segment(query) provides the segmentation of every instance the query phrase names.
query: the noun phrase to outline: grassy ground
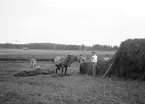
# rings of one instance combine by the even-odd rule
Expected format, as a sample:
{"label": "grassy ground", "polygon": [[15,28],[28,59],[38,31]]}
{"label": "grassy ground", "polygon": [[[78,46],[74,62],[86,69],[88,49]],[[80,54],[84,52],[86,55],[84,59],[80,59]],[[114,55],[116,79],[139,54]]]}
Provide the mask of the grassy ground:
{"label": "grassy ground", "polygon": [[[14,74],[20,71],[24,70],[28,70],[30,64],[26,63],[3,63],[3,66],[1,66],[0,71],[0,104],[145,104],[145,82],[129,81],[117,80],[113,78],[107,78],[95,77],[95,78],[91,76],[83,75],[78,74],[78,64],[73,64],[69,70],[68,73],[70,74],[67,76],[56,76],[52,74],[48,75],[40,75],[28,77],[13,77]],[[42,67],[45,63],[45,65],[51,63],[42,62],[37,63]],[[49,68],[53,69],[55,67],[51,66],[44,67],[49,69]],[[132,103],[135,102],[137,103]]]}

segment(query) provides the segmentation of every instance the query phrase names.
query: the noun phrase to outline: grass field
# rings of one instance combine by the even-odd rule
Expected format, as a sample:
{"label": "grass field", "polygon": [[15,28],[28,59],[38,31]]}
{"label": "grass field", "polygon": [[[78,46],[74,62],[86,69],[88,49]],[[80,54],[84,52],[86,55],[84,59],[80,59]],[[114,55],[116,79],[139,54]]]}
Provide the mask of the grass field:
{"label": "grass field", "polygon": [[[30,64],[26,63],[10,63],[6,62],[2,64],[4,66],[6,70],[2,69],[0,71],[0,104],[145,104],[145,83],[143,82],[131,81],[116,80],[115,78],[108,78],[94,77],[86,75],[80,75],[78,72],[77,65],[75,64],[74,63],[68,71],[69,76],[54,76],[54,74],[45,75],[41,75],[25,77],[13,77],[14,74],[20,72],[18,71],[28,70]],[[39,65],[47,64],[49,63],[44,62],[40,62]],[[52,67],[46,67],[49,68],[54,68]]]}
{"label": "grass field", "polygon": [[[28,59],[28,57],[32,57],[33,55],[37,58],[35,59],[51,59],[57,56],[60,56],[69,54],[78,55],[82,54],[86,54],[86,57],[87,55],[89,59],[90,56],[92,51],[84,51],[86,52],[82,51],[70,51],[54,50],[29,50],[13,49],[0,49],[0,58],[5,58],[20,59]],[[96,53],[98,56],[99,60],[102,60],[104,56],[106,53],[108,54],[110,58],[114,55],[115,51],[96,51]]]}
{"label": "grass field", "polygon": [[[81,75],[79,74],[78,65],[80,65],[76,63],[72,64],[68,71],[68,75],[66,76],[55,76],[55,74],[41,75],[25,77],[15,77],[13,76],[14,74],[24,70],[29,70],[29,63],[2,62],[0,64],[0,104],[145,104],[145,82],[132,81],[113,78],[103,78],[99,76],[95,77],[90,76],[86,75]],[[17,58],[21,58],[21,56],[19,56],[20,51],[21,51],[22,56],[23,54],[25,58],[29,56],[34,55],[38,58],[51,58],[55,57],[59,55],[64,55],[64,51],[59,51],[37,50],[15,50],[9,49],[11,50],[0,50],[0,53],[1,57]],[[53,66],[48,66],[44,67],[44,65],[49,65],[53,63],[49,62],[46,62],[40,61],[42,62],[38,62],[41,68],[54,70],[56,68]],[[110,57],[113,56],[114,52],[101,52],[97,51],[96,53],[99,55],[99,59],[103,58],[104,54],[108,53]],[[66,51],[65,53],[73,54],[77,55],[84,52],[78,51]],[[87,56],[91,55],[91,51],[88,51],[90,52],[86,52]]]}

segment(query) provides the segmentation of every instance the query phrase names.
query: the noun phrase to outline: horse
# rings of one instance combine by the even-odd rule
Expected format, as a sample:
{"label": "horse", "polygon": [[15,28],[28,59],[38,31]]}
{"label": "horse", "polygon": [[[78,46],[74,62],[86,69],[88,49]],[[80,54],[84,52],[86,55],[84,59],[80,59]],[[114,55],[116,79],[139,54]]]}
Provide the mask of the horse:
{"label": "horse", "polygon": [[57,74],[59,69],[60,70],[62,71],[62,76],[63,74],[64,68],[65,70],[65,74],[64,72],[65,76],[68,68],[69,66],[70,68],[70,65],[74,62],[79,61],[79,57],[77,56],[71,55],[67,55],[69,56],[58,56],[53,59],[53,61],[56,67],[56,74]]}

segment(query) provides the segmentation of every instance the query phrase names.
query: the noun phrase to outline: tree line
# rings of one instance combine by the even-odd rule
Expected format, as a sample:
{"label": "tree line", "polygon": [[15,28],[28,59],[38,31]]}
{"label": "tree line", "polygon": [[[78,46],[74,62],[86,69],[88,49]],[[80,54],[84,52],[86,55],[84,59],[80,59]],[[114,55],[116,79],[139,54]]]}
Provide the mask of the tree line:
{"label": "tree line", "polygon": [[83,45],[70,45],[62,44],[46,43],[36,43],[20,44],[4,43],[2,44],[1,42],[0,47],[0,48],[4,48],[15,49],[22,49],[24,47],[28,47],[28,49],[39,49],[54,50],[92,50],[107,51],[113,51],[118,49],[118,46],[104,45],[96,44],[92,46],[86,46],[82,44]]}

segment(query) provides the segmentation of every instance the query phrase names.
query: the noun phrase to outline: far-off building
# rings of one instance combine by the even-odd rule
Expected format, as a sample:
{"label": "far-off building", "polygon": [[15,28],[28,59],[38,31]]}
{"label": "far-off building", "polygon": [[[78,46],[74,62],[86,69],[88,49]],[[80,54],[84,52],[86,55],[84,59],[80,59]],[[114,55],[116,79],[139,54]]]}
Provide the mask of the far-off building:
{"label": "far-off building", "polygon": [[21,49],[25,50],[28,50],[28,47],[24,47]]}

